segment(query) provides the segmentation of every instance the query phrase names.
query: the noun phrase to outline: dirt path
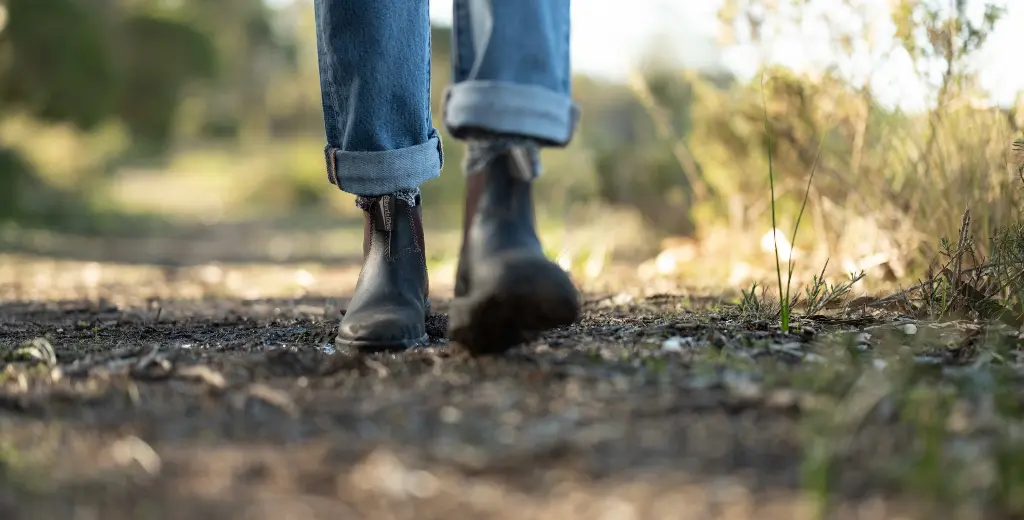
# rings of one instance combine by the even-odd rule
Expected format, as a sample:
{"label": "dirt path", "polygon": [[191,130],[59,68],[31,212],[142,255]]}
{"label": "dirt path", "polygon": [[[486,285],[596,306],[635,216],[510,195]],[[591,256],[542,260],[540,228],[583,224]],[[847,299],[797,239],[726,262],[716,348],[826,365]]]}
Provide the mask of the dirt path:
{"label": "dirt path", "polygon": [[[365,357],[333,350],[331,341],[343,301],[316,295],[291,271],[175,272],[140,267],[80,266],[64,283],[50,275],[47,288],[34,283],[33,273],[67,272],[66,264],[9,257],[7,279],[0,272],[0,348],[8,351],[8,362],[0,361],[0,519],[255,519],[386,518],[775,519],[815,518],[827,498],[830,518],[1003,518],[1013,513],[1024,472],[1024,456],[1005,441],[1020,420],[991,396],[1019,401],[1024,386],[984,355],[999,354],[1008,366],[1024,342],[1016,332],[965,325],[922,324],[891,316],[805,319],[789,335],[710,300],[635,292],[590,295],[583,321],[499,358],[472,359],[444,340],[444,304],[431,320],[432,347],[400,354]],[[305,286],[291,298],[240,298],[222,284],[233,276],[241,286],[268,280],[275,288]],[[18,344],[45,337],[56,351],[55,363],[14,361]],[[309,275],[343,288],[353,269],[338,268]],[[962,377],[976,377],[976,386],[959,385]],[[889,348],[891,338],[903,338],[903,345]]]}

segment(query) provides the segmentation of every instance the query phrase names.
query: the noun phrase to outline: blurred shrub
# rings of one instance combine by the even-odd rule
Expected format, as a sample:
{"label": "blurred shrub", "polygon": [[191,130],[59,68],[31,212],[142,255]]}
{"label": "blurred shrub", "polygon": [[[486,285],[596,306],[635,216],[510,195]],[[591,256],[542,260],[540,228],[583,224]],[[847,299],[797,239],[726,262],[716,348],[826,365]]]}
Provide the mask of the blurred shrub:
{"label": "blurred shrub", "polygon": [[[921,70],[946,70],[930,112],[906,113],[879,105],[867,87],[829,69],[814,77],[779,67],[766,67],[763,91],[760,79],[744,82],[720,70],[695,71],[669,65],[645,66],[626,85],[577,76],[572,86],[583,115],[576,138],[567,148],[544,151],[545,174],[538,185],[539,208],[550,217],[561,218],[579,207],[609,205],[641,215],[646,225],[664,235],[729,236],[731,243],[769,231],[765,122],[773,139],[782,228],[791,229],[811,166],[818,167],[801,240],[823,254],[856,258],[881,252],[900,261],[905,271],[929,256],[936,236],[954,236],[964,208],[970,205],[979,234],[1020,218],[1024,202],[1019,179],[1007,160],[1009,143],[1018,135],[1023,114],[977,103],[982,97],[967,61],[998,18],[998,10],[986,9],[984,19],[972,25],[959,12],[942,14],[927,2],[897,2],[891,13],[900,35],[892,44],[920,61]],[[8,23],[0,32],[0,118],[26,114],[49,125],[71,124],[98,134],[101,122],[117,121],[131,141],[82,160],[94,173],[69,175],[82,198],[93,195],[113,174],[164,177],[155,186],[177,177],[185,197],[209,177],[207,199],[223,201],[245,215],[310,211],[351,212],[351,199],[327,183],[322,158],[323,130],[313,14],[307,1],[272,6],[260,0],[179,1],[137,0],[7,0]],[[444,138],[446,164],[441,177],[422,187],[431,218],[456,223],[463,208],[462,144],[444,134],[441,115],[451,67],[450,28],[433,28],[430,106]],[[41,192],[49,178],[46,144],[24,136],[0,164],[0,188],[8,214],[42,207],[13,193]],[[870,32],[828,20],[840,59]],[[781,14],[760,0],[744,0],[723,11],[730,26],[747,16],[735,9],[761,9],[759,25]],[[67,157],[96,147],[84,136],[75,145],[61,144]]]}
{"label": "blurred shrub", "polygon": [[6,4],[8,21],[0,35],[0,110],[25,109],[35,117],[48,121],[69,121],[83,128],[93,127],[114,113],[118,97],[118,73],[113,43],[109,38],[110,22],[99,15],[97,11],[75,0],[8,0]]}

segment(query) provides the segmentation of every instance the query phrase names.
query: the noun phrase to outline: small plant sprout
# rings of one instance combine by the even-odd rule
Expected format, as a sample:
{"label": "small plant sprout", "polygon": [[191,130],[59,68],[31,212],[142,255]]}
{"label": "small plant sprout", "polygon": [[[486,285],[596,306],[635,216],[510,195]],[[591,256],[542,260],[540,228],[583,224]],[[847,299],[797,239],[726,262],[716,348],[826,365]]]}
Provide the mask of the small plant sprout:
{"label": "small plant sprout", "polygon": [[[782,273],[777,234],[773,232],[774,249],[779,297],[781,330],[785,333],[789,333],[793,301],[790,297],[793,273],[794,272],[793,255],[789,255],[787,262],[787,276],[785,286],[782,281]],[[772,230],[777,229],[777,219],[772,138],[767,105],[767,98],[764,87],[764,75],[762,74],[761,82],[762,98],[764,114],[764,123],[767,141],[767,150],[769,181],[771,201]],[[810,188],[817,168],[827,131],[819,143],[817,150],[806,185],[800,209],[798,213],[790,243],[795,246],[796,238],[809,196]]]}
{"label": "small plant sprout", "polygon": [[805,302],[807,314],[818,314],[823,310],[839,303],[847,296],[854,284],[863,279],[865,275],[864,271],[848,273],[848,280],[835,284],[830,284],[825,280],[824,273],[829,261],[826,261],[820,274],[813,276],[811,284],[805,288]]}

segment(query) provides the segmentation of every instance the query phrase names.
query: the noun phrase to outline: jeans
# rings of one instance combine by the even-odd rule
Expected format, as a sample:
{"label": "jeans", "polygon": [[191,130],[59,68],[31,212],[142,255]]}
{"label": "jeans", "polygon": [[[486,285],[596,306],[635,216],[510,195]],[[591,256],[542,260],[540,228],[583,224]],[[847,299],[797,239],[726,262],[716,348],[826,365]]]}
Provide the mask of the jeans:
{"label": "jeans", "polygon": [[[329,179],[343,191],[362,196],[374,196],[415,189],[440,174],[443,158],[440,135],[432,124],[430,104],[430,28],[428,0],[315,0],[315,9],[321,90],[327,142],[325,152]],[[579,113],[570,93],[570,0],[454,0],[453,81],[445,95],[444,124],[450,134],[459,139],[479,131],[532,138],[544,146],[564,146],[572,139]]]}

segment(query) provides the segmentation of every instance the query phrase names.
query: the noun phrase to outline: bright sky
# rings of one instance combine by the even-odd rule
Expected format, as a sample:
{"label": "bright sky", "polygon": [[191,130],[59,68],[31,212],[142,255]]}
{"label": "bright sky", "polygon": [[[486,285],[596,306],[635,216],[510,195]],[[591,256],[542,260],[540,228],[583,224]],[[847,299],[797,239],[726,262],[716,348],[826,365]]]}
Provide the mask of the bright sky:
{"label": "bright sky", "polygon": [[[718,57],[712,43],[717,37],[719,25],[716,15],[722,0],[577,0],[572,3],[573,44],[573,66],[576,71],[611,78],[623,78],[653,44],[663,51],[667,49],[688,65],[710,65],[722,62],[741,77],[750,77],[757,69],[759,55],[756,49],[739,49]],[[997,103],[1010,105],[1024,88],[1024,6],[1024,0],[1002,0],[1008,11],[976,62],[983,86]],[[866,54],[859,56],[852,74],[873,69],[873,87],[881,102],[910,109],[922,108],[926,100],[925,89],[915,81],[906,53],[898,53],[887,60]],[[776,41],[771,52],[771,59],[798,68],[813,70],[815,63],[829,62],[831,57],[823,43],[825,36],[819,28],[811,27],[787,32],[786,36]],[[864,0],[863,4],[877,17],[879,37],[891,37],[894,31],[887,17],[888,0]],[[451,0],[431,0],[431,14],[435,22],[451,24]],[[972,6],[979,13],[982,2],[975,0]]]}

